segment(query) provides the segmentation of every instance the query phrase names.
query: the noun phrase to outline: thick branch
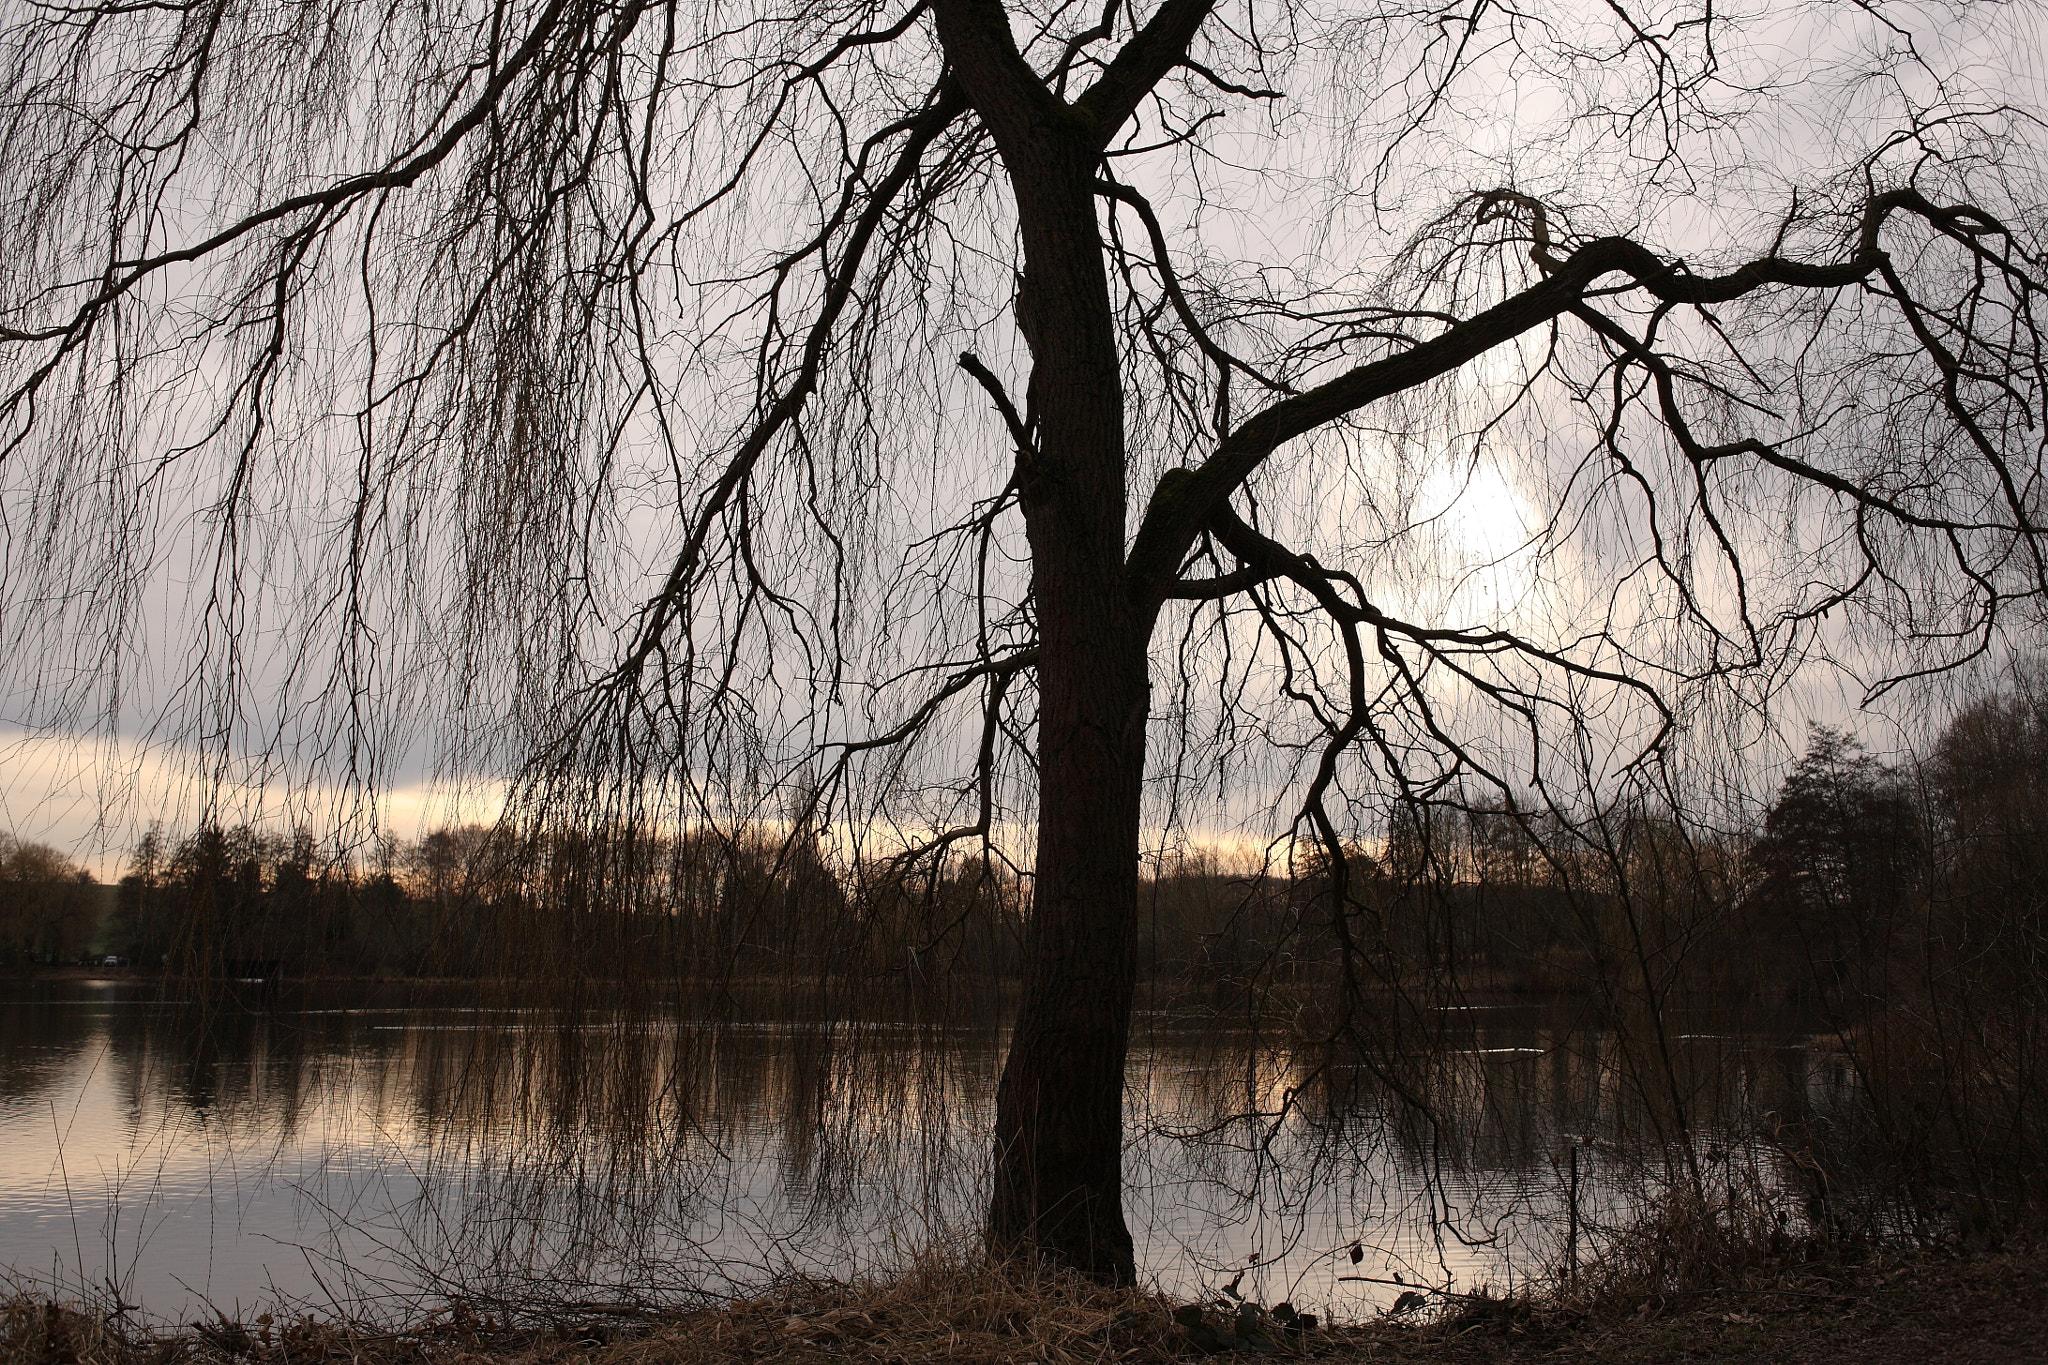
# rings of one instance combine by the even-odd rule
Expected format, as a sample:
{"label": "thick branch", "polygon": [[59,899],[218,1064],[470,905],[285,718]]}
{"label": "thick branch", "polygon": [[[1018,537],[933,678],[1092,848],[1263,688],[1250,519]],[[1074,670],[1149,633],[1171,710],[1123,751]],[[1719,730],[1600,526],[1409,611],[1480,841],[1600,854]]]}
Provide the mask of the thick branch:
{"label": "thick branch", "polygon": [[1248,565],[1225,574],[1200,579],[1176,579],[1168,588],[1164,596],[1169,600],[1214,601],[1243,592],[1279,577],[1278,569]]}
{"label": "thick branch", "polygon": [[1186,64],[1192,39],[1215,5],[1213,0],[1167,0],[1146,25],[1112,59],[1102,77],[1074,101],[1073,109],[1091,125],[1097,148],[1106,147],[1141,102],[1171,70]]}
{"label": "thick branch", "polygon": [[[1008,157],[1055,127],[1068,130],[1097,152],[1108,145],[1162,78],[1186,62],[1192,38],[1213,8],[1214,0],[1167,0],[1109,62],[1102,76],[1070,104],[1060,98],[1022,56],[1010,31],[1008,14],[999,0],[936,0],[935,11],[940,41],[966,89]],[[1066,57],[1053,78],[1063,80]]]}
{"label": "thick branch", "polygon": [[1020,464],[1029,462],[1035,454],[1035,444],[1026,421],[1018,412],[1001,382],[973,352],[962,352],[957,362],[988,394],[1010,433]]}
{"label": "thick branch", "polygon": [[1666,263],[1633,240],[1616,237],[1592,239],[1561,260],[1550,254],[1546,235],[1533,255],[1552,274],[1538,283],[1402,353],[1362,365],[1315,388],[1272,404],[1234,429],[1198,468],[1169,470],[1154,493],[1129,555],[1129,588],[1140,603],[1157,604],[1199,532],[1261,463],[1283,443],[1340,419],[1373,402],[1439,378],[1489,350],[1576,308],[1596,279],[1618,271],[1632,277],[1636,286],[1666,303],[1704,305],[1730,301],[1770,285],[1827,290],[1856,283],[1878,272],[1885,259],[1877,238],[1890,214],[1901,209],[1921,217],[1946,235],[1967,241],[1990,224],[1971,209],[1938,207],[1914,190],[1898,190],[1873,198],[1864,213],[1853,256],[1837,264],[1816,264],[1770,255],[1718,276],[1694,276],[1680,263]]}
{"label": "thick branch", "polygon": [[1010,30],[1008,16],[1000,0],[936,0],[934,11],[938,36],[953,70],[965,92],[1009,161],[1055,126],[1079,128],[1067,103],[1057,98],[1019,52]]}

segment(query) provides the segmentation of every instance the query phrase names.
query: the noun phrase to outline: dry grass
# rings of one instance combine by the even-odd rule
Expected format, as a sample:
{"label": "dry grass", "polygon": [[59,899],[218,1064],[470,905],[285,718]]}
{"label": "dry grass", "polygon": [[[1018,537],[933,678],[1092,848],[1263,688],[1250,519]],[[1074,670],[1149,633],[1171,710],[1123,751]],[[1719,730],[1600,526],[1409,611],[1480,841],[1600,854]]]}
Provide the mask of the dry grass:
{"label": "dry grass", "polygon": [[951,1361],[966,1365],[1004,1365],[1032,1361],[1047,1365],[1089,1365],[1113,1361],[1165,1361],[1183,1354],[1167,1302],[1140,1291],[1110,1290],[1058,1272],[927,1257],[894,1275],[846,1283],[793,1282],[723,1308],[693,1313],[607,1351],[603,1365],[702,1365],[739,1360],[790,1362],[874,1362]]}
{"label": "dry grass", "polygon": [[1599,1299],[1552,1295],[1473,1303],[1398,1336],[1384,1331],[1354,1358],[1429,1365],[1531,1365],[1568,1359],[1582,1365],[2011,1365],[2048,1365],[2048,1256],[2035,1248],[1960,1253],[1894,1252],[1851,1263],[1824,1259],[1751,1267],[1737,1282],[1682,1290],[1667,1286],[1634,1302],[1620,1295]]}
{"label": "dry grass", "polygon": [[541,1324],[509,1325],[458,1303],[401,1333],[307,1319],[207,1322],[164,1333],[125,1329],[107,1314],[18,1295],[0,1310],[0,1365],[307,1365],[345,1361],[353,1365],[723,1365],[738,1361],[891,1365],[1108,1365],[1174,1361],[1241,1345],[1268,1355],[1300,1357],[1342,1350],[1342,1338],[1325,1332],[1289,1332],[1267,1315],[1244,1319],[1248,1336],[1240,1338],[1233,1318],[1210,1309],[1190,1335],[1189,1309],[1143,1290],[1106,1288],[1061,1271],[996,1264],[955,1254],[932,1254],[890,1272],[845,1281],[789,1280],[729,1304],[663,1315],[549,1310]]}
{"label": "dry grass", "polygon": [[119,1330],[114,1321],[105,1315],[18,1294],[0,1302],[0,1360],[9,1365],[34,1363],[41,1365],[132,1365],[139,1359],[131,1335]]}
{"label": "dry grass", "polygon": [[[1594,1365],[1671,1361],[1790,1365],[1928,1365],[1933,1362],[2048,1363],[2048,1256],[2028,1247],[1958,1255],[1896,1252],[1846,1260],[1786,1241],[1742,1259],[1736,1247],[1707,1245],[1698,1229],[1665,1229],[1660,1252],[1647,1226],[1640,1241],[1584,1268],[1577,1292],[1559,1286],[1509,1298],[1475,1296],[1449,1302],[1443,1310],[1290,1335],[1264,1317],[1255,1335],[1240,1339],[1214,1307],[1193,1334],[1183,1324],[1190,1309],[1142,1291],[1104,1289],[1069,1276],[932,1255],[889,1273],[846,1282],[789,1281],[725,1306],[664,1315],[585,1313],[511,1326],[457,1304],[402,1332],[314,1320],[216,1321],[161,1334],[126,1328],[119,1317],[23,1296],[0,1302],[0,1365],[574,1365],[1027,1365],[1153,1365],[1227,1351],[1240,1360],[1285,1357],[1413,1365],[1526,1365],[1566,1358]],[[1694,1239],[1689,1251],[1668,1246],[1676,1230]]]}
{"label": "dry grass", "polygon": [[1551,1286],[1541,1296],[1552,1305],[1588,1318],[1642,1312],[1642,1305],[1695,1294],[1727,1292],[1858,1264],[1870,1249],[1861,1243],[1790,1231],[1790,1212],[1779,1199],[1710,1200],[1680,1190],[1667,1195],[1640,1221],[1605,1240],[1575,1274],[1556,1266],[1542,1282]]}

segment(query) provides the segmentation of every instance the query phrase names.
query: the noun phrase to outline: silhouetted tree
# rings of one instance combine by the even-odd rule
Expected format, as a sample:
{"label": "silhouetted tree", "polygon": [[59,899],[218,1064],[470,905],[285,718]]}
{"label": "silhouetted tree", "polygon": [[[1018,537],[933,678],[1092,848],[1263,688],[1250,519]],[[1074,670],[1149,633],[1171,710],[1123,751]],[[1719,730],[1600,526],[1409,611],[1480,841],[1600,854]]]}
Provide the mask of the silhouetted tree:
{"label": "silhouetted tree", "polygon": [[1969,913],[1957,927],[1985,961],[2013,974],[2015,981],[2048,982],[2048,703],[2038,671],[2022,673],[2016,686],[1965,707],[1944,727],[1923,767],[1928,787],[1928,818],[1938,851],[1936,872],[1944,898]]}
{"label": "silhouetted tree", "polygon": [[1831,1003],[1841,1005],[1845,991],[1860,990],[1870,999],[1882,998],[1882,987],[1869,976],[1888,960],[1922,865],[1925,847],[1919,812],[1899,774],[1877,762],[1853,736],[1832,728],[1813,726],[1806,751],[1785,779],[1751,853],[1759,878],[1754,899],[1764,915],[1756,922],[1760,934],[1776,933],[1792,941],[1808,963],[1809,979]]}
{"label": "silhouetted tree", "polygon": [[[1138,947],[1140,829],[1149,776],[1176,812],[1198,776],[1269,740],[1281,766],[1258,819],[1340,856],[1398,801],[1648,771],[1712,686],[1826,652],[1845,614],[1922,645],[1907,667],[1948,667],[2048,594],[2039,431],[2044,379],[2034,115],[1955,76],[1971,44],[1881,3],[1746,18],[1714,4],[1567,6],[912,0],[746,7],[643,0],[492,0],[430,5],[92,1],[13,10],[0,37],[0,449],[8,456],[7,627],[28,672],[85,658],[118,714],[161,525],[195,538],[189,733],[232,746],[263,676],[300,701],[260,731],[361,781],[438,690],[456,765],[521,773],[514,820],[598,829],[837,828],[853,846],[918,863],[958,850],[1031,862],[1023,998],[997,1100],[989,1235],[1116,1279],[1134,1272],[1121,1206],[1122,1098]],[[1486,526],[1493,560],[1527,533],[1547,600],[1530,613],[1458,595],[1469,574],[1423,552],[1433,476],[1529,481],[1534,524]],[[225,846],[191,867],[219,915],[240,903],[244,858]],[[1937,10],[1982,43],[2029,41],[2001,7]],[[1778,67],[1763,22],[1808,24],[1812,66]],[[1333,936],[1362,903],[1335,873]],[[1758,107],[1797,128],[1772,143]]]}

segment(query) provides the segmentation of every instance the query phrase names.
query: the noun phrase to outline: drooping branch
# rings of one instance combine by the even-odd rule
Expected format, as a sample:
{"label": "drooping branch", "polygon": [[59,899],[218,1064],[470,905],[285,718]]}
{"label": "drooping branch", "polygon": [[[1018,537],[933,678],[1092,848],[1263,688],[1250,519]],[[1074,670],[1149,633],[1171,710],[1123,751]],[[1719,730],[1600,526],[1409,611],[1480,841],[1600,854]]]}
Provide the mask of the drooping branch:
{"label": "drooping branch", "polygon": [[998,658],[965,665],[954,672],[899,724],[880,734],[838,744],[842,757],[906,743],[921,734],[948,700],[985,678],[1007,677],[1036,664],[1039,652],[1032,646]]}
{"label": "drooping branch", "polygon": [[[943,830],[898,854],[893,862],[905,868],[942,854],[956,844],[971,839],[980,840],[985,850],[992,849],[999,739],[1003,732],[1003,712],[1010,687],[1025,670],[1036,664],[1036,649],[1020,651],[970,672],[987,682],[981,729],[971,778],[976,800],[974,820]],[[936,706],[923,709],[926,724],[936,710]],[[901,743],[910,733],[899,728],[895,742]],[[946,685],[957,693],[956,678]],[[849,746],[848,756],[859,750]]]}
{"label": "drooping branch", "polygon": [[1922,513],[1883,493],[1783,452],[1778,445],[1753,437],[1708,444],[1698,438],[1678,399],[1675,372],[1669,361],[1595,309],[1576,304],[1569,312],[1595,333],[1615,345],[1652,374],[1660,413],[1668,432],[1689,461],[1703,470],[1721,461],[1746,455],[1917,529],[1951,532],[2001,531],[2029,537],[2048,534],[2048,527],[2034,522],[2017,499],[2013,504],[2013,521],[1961,520]]}
{"label": "drooping branch", "polygon": [[1194,312],[1172,261],[1164,231],[1150,202],[1133,187],[1108,179],[1098,181],[1098,192],[1129,207],[1140,217],[1153,251],[1153,264],[1171,306],[1201,351],[1217,368],[1216,419],[1219,431],[1227,427],[1230,416],[1230,380],[1233,372],[1242,373],[1267,391],[1290,395],[1296,391],[1283,381],[1269,376],[1220,345]]}
{"label": "drooping branch", "polygon": [[787,426],[794,421],[821,380],[824,358],[840,316],[853,295],[871,243],[887,218],[897,197],[913,182],[931,145],[968,107],[958,83],[945,78],[934,91],[925,111],[912,125],[889,173],[868,192],[867,201],[830,272],[824,297],[813,318],[796,371],[728,461],[723,473],[700,505],[661,591],[645,606],[634,644],[611,678],[630,687],[660,643],[679,609],[714,525],[744,485],[758,461]]}
{"label": "drooping branch", "polygon": [[[1354,575],[1323,566],[1254,529],[1226,505],[1210,521],[1209,532],[1255,573],[1288,579],[1308,591],[1328,618],[1345,626],[1365,625],[1388,637],[1404,639],[1449,662],[1450,652],[1513,652],[1586,680],[1635,691],[1658,712],[1664,723],[1647,748],[1656,748],[1675,721],[1667,705],[1648,682],[1614,670],[1595,667],[1501,629],[1474,629],[1426,626],[1396,618],[1373,604]],[[1458,669],[1475,686],[1488,691],[1490,685]]]}
{"label": "drooping branch", "polygon": [[[109,259],[103,282],[60,322],[22,328],[0,327],[0,342],[58,342],[57,346],[0,400],[0,411],[11,416],[34,404],[36,392],[68,355],[87,342],[111,308],[145,282],[177,266],[201,261],[216,255],[267,226],[302,215],[330,218],[385,191],[409,187],[447,160],[473,132],[491,118],[508,91],[542,56],[571,8],[571,0],[550,0],[517,48],[493,73],[475,99],[424,147],[412,150],[387,167],[341,178],[321,188],[287,196],[193,243],[129,259]],[[26,439],[32,424],[22,421],[0,453],[9,454]]]}

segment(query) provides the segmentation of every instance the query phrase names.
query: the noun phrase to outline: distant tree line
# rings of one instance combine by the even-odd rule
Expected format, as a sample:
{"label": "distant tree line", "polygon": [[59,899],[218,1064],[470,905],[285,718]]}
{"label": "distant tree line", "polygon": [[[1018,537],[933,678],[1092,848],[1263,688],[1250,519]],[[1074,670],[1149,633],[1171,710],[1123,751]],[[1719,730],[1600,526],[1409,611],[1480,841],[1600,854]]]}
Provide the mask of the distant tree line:
{"label": "distant tree line", "polygon": [[1458,971],[1466,982],[1596,988],[1668,1005],[1688,995],[1739,996],[1816,1008],[1841,1019],[1897,1001],[1902,991],[1950,970],[1990,971],[2004,987],[2041,986],[2048,967],[2048,695],[2024,686],[1967,706],[1938,734],[1927,753],[1894,766],[1881,763],[1847,733],[1817,726],[1755,829],[1707,830],[1692,813],[1634,805],[1569,822],[1492,805],[1437,808],[1399,821],[1353,910],[1390,972]]}
{"label": "distant tree line", "polygon": [[137,961],[196,976],[230,974],[253,963],[304,975],[480,976],[771,975],[857,964],[874,971],[1007,970],[1017,911],[1016,882],[973,867],[864,888],[830,865],[816,840],[765,830],[604,837],[580,830],[517,834],[476,824],[438,829],[411,843],[388,841],[370,850],[326,850],[306,831],[283,834],[209,824],[174,842],[154,830],[138,844],[119,883],[110,938]]}
{"label": "distant tree line", "polygon": [[2048,983],[2048,693],[2026,683],[1960,710],[1922,756],[1891,766],[1878,762],[1849,734],[1819,726],[1755,826],[1710,829],[1692,812],[1638,802],[1573,818],[1491,802],[1449,800],[1400,809],[1377,845],[1347,848],[1341,886],[1328,857],[1298,859],[1289,876],[1247,881],[1196,857],[1148,884],[1141,919],[1142,960],[1155,975],[1243,987],[1332,978],[1344,965],[1369,984],[1397,988],[1595,993],[1660,1009],[1689,1000],[1740,998],[1848,1017],[1884,1006],[1945,962],[1990,970],[2011,990]]}
{"label": "distant tree line", "polygon": [[[1145,976],[1219,996],[1353,976],[1382,985],[1454,982],[1464,989],[1593,990],[1662,1007],[1684,997],[1736,995],[1853,1014],[1890,998],[1939,954],[1974,963],[2012,989],[2043,978],[2048,941],[2048,695],[2025,683],[1960,710],[1918,761],[1886,767],[1844,733],[1818,727],[1756,829],[1708,832],[1682,812],[1633,806],[1570,821],[1493,802],[1404,808],[1375,845],[1348,847],[1342,876],[1320,855],[1277,868],[1201,850],[1154,867],[1141,894],[1138,955]],[[423,976],[860,977],[1010,979],[1017,973],[1029,885],[992,857],[848,871],[812,834],[762,828],[673,832],[506,831],[468,824],[363,849],[331,849],[305,830],[281,833],[209,823],[176,840],[154,829],[131,851],[103,925],[103,888],[57,850],[0,836],[0,952],[8,963],[72,961],[94,940],[137,966],[206,977],[260,964],[289,974]]]}

